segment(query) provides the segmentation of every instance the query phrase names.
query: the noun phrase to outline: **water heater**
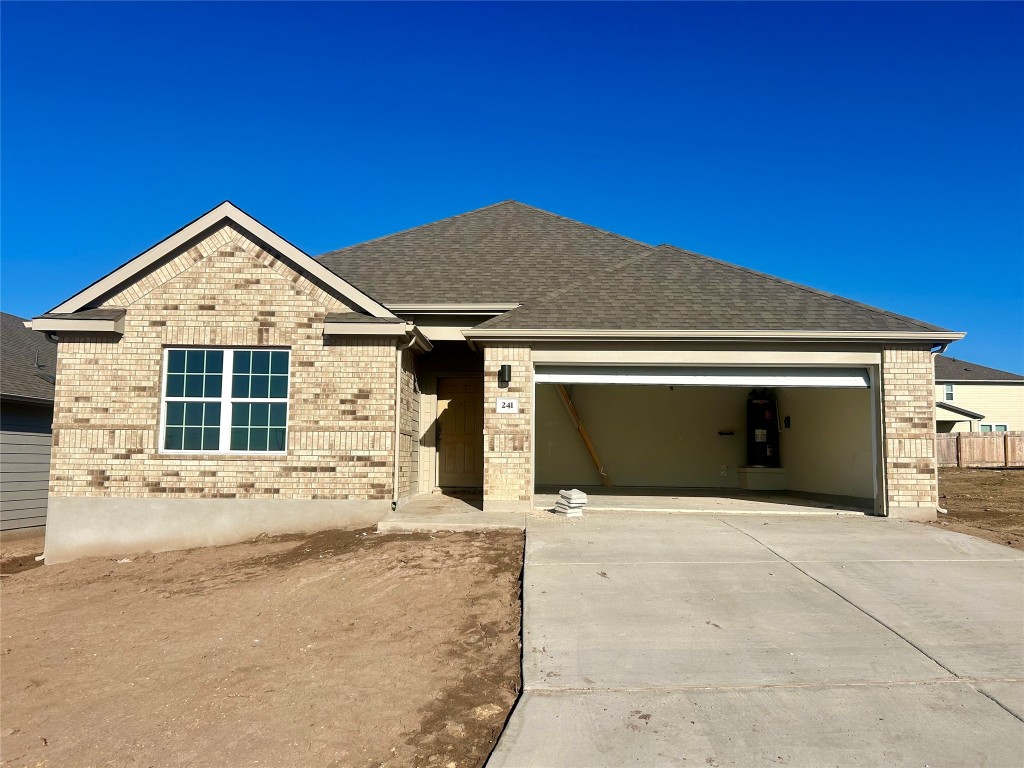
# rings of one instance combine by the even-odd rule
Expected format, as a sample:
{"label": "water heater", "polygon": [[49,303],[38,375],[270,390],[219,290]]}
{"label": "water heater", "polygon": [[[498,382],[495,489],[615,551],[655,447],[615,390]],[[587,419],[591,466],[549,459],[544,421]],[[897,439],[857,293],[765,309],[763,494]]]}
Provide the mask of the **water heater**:
{"label": "water heater", "polygon": [[750,391],[747,401],[747,466],[776,468],[781,467],[779,445],[779,424],[777,400],[767,389]]}

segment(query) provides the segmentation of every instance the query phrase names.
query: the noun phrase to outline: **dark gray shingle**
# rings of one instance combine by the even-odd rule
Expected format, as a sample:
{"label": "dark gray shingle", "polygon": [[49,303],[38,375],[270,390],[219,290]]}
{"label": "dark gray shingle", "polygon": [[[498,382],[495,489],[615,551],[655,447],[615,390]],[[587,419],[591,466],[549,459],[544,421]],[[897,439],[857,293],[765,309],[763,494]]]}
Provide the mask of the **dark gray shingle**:
{"label": "dark gray shingle", "polygon": [[660,246],[594,276],[481,324],[481,328],[508,329],[672,330],[879,331],[912,332],[942,331],[938,327],[671,246]]}
{"label": "dark gray shingle", "polygon": [[316,259],[347,281],[384,304],[409,303],[438,303],[523,302],[539,297],[651,248],[647,245],[513,201],[508,201],[322,255]]}
{"label": "dark gray shingle", "polygon": [[935,361],[935,375],[936,381],[1024,381],[1024,376],[960,360],[944,355],[937,355]]}
{"label": "dark gray shingle", "polygon": [[23,319],[9,313],[0,313],[0,395],[52,401],[54,396],[54,379],[56,372],[57,344],[51,341],[42,333],[25,328]]}

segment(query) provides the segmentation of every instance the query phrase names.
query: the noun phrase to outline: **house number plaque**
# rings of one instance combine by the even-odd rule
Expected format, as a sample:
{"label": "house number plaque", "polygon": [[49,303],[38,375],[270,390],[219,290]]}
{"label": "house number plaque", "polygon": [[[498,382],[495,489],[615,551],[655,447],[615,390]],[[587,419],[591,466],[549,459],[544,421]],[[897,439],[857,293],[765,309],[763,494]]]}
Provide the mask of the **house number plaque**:
{"label": "house number plaque", "polygon": [[513,414],[519,414],[519,402],[517,398],[497,398],[496,403],[496,413]]}

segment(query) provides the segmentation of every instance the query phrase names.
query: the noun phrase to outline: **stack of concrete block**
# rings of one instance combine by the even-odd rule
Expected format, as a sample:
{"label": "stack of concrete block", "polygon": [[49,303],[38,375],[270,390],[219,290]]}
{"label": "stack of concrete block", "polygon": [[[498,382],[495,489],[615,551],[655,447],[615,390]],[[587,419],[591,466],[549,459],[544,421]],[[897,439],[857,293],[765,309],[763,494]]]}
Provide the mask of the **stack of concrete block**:
{"label": "stack of concrete block", "polygon": [[587,502],[587,495],[583,492],[577,489],[570,490],[561,490],[554,511],[555,513],[568,517],[582,517],[583,509]]}

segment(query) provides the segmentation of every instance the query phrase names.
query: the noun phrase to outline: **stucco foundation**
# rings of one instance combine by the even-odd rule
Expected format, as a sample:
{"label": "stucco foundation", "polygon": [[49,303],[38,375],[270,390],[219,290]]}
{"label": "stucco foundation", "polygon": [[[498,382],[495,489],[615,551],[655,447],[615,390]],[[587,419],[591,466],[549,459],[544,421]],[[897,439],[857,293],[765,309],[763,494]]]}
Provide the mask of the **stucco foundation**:
{"label": "stucco foundation", "polygon": [[390,501],[374,500],[194,499],[115,498],[108,497],[50,497],[44,553],[46,564],[60,563],[87,556],[122,555],[145,551],[156,552],[235,543],[253,538],[261,534],[305,533],[334,528],[375,525],[390,511]]}

